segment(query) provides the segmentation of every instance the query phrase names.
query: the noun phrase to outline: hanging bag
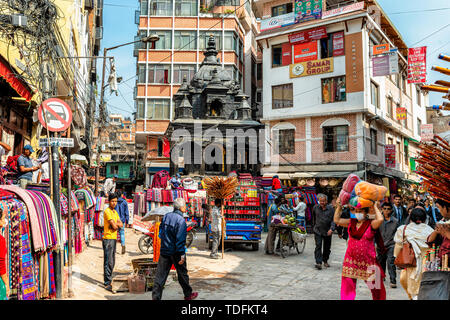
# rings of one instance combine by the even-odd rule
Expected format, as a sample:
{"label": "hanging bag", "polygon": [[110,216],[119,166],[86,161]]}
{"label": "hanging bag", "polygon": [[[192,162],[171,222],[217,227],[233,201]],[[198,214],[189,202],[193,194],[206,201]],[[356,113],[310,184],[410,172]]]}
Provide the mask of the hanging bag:
{"label": "hanging bag", "polygon": [[403,231],[403,239],[402,243],[403,245],[394,262],[394,263],[397,267],[402,268],[416,267],[416,259],[414,251],[411,244],[405,239],[405,232],[407,227],[406,225]]}

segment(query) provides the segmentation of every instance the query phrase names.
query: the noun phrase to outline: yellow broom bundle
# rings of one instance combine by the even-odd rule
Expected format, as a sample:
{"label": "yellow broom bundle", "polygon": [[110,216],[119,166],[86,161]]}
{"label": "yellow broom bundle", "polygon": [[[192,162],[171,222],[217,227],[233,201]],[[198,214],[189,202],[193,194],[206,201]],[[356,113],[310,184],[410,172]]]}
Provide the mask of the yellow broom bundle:
{"label": "yellow broom bundle", "polygon": [[234,194],[239,183],[237,177],[213,177],[209,178],[209,177],[204,179],[206,189],[208,196],[218,199],[225,199]]}

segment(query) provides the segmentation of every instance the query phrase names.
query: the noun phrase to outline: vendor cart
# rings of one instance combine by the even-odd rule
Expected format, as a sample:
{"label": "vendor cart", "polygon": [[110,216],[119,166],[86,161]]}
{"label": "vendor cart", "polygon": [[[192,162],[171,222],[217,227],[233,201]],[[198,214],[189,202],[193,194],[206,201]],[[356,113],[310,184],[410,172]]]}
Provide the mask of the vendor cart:
{"label": "vendor cart", "polygon": [[295,249],[297,251],[297,255],[303,253],[306,243],[306,234],[297,233],[293,231],[296,227],[290,225],[281,224],[274,226],[275,230],[275,240],[276,246],[275,253],[279,253],[284,258],[290,255],[291,251]]}

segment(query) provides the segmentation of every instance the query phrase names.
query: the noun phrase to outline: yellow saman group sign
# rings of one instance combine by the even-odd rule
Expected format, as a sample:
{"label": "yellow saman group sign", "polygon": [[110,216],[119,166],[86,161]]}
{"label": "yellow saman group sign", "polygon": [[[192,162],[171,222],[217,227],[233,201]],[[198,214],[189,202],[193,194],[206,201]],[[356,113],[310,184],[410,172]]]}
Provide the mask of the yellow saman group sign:
{"label": "yellow saman group sign", "polygon": [[334,66],[333,62],[333,58],[327,58],[325,59],[316,60],[312,61],[308,61],[290,65],[290,78],[302,77],[327,73],[333,72],[333,68]]}

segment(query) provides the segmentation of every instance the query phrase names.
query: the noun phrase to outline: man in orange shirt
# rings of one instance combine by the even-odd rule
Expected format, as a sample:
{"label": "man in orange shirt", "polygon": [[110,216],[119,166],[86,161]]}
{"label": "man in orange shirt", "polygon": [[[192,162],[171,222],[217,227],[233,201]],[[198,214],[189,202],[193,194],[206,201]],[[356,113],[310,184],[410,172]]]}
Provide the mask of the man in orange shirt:
{"label": "man in orange shirt", "polygon": [[112,290],[111,282],[112,280],[112,274],[114,267],[115,261],[117,234],[118,229],[123,227],[123,224],[115,208],[118,200],[117,195],[114,193],[109,195],[109,207],[105,209],[104,214],[104,227],[103,240],[104,262],[104,284],[106,289],[110,291]]}

